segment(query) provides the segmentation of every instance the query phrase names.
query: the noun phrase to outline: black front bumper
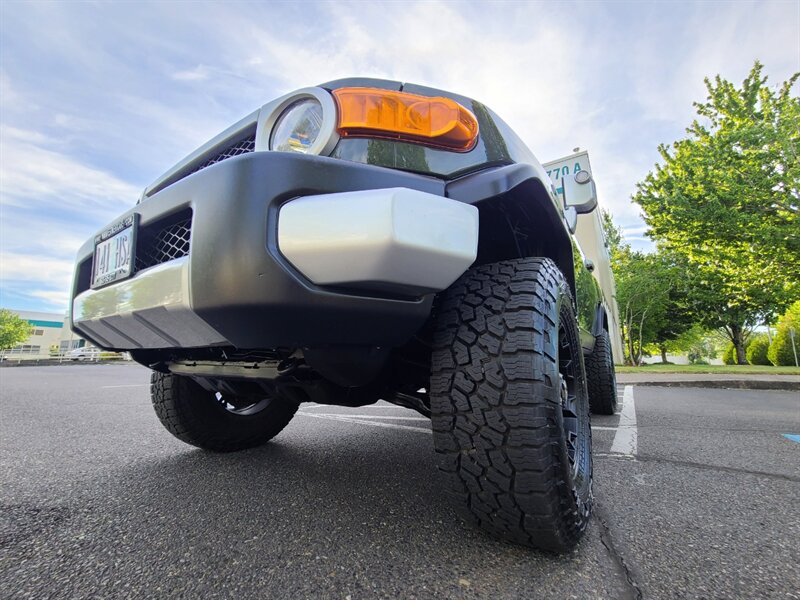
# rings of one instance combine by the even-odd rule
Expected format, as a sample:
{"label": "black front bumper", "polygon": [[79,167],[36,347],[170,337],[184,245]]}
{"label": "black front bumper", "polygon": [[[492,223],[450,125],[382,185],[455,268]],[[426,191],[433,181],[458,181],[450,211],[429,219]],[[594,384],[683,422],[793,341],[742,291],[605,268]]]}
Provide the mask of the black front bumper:
{"label": "black front bumper", "polygon": [[[92,258],[93,243],[90,239],[80,250],[73,290],[73,330],[102,347],[123,350],[193,347],[213,345],[247,348],[310,347],[344,343],[357,345],[400,346],[416,333],[429,315],[433,295],[415,299],[364,296],[321,288],[310,283],[285,260],[277,249],[277,215],[281,204],[299,196],[380,188],[404,187],[445,196],[445,182],[435,178],[329,158],[269,152],[255,152],[224,161],[186,177],[143,201],[126,214],[139,213],[140,228],[152,227],[174,215],[191,214],[191,247],[185,259],[188,279],[184,293],[185,314],[159,314],[155,307],[137,316],[136,298],[128,298],[110,315],[96,310],[85,318]],[[150,269],[143,269],[132,277],[147,277]],[[197,336],[183,330],[195,328]]]}

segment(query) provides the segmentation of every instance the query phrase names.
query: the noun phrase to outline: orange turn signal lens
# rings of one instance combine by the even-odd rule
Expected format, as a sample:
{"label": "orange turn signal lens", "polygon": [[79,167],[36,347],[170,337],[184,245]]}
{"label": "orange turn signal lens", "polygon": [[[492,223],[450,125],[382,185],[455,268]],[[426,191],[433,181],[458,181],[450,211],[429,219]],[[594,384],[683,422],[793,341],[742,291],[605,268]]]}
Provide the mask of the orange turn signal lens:
{"label": "orange turn signal lens", "polygon": [[427,97],[414,94],[373,88],[340,88],[332,92],[338,107],[338,134],[343,137],[379,137],[418,143],[454,151],[467,152],[475,146],[478,136],[478,122],[473,114],[454,100],[443,97]]}

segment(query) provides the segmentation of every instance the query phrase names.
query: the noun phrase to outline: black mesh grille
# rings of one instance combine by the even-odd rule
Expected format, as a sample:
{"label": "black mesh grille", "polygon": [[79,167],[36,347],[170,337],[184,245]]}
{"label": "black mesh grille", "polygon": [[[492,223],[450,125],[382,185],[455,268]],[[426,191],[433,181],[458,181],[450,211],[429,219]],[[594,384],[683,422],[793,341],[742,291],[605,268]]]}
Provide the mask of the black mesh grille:
{"label": "black mesh grille", "polygon": [[224,149],[217,154],[208,159],[195,168],[192,173],[199,171],[224,160],[233,157],[252,152],[255,150],[255,134],[252,135]]}
{"label": "black mesh grille", "polygon": [[140,230],[137,242],[136,257],[136,269],[139,270],[154,266],[189,254],[191,238],[191,226],[192,218],[191,211],[183,211],[167,221],[163,221],[147,227]]}

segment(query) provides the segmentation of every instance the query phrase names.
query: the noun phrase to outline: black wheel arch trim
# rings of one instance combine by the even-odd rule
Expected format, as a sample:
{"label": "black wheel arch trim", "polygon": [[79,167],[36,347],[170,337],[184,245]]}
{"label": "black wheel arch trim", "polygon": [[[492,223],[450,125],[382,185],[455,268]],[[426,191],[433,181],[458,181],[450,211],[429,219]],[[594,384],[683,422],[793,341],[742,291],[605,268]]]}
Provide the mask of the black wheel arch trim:
{"label": "black wheel arch trim", "polygon": [[[488,168],[449,182],[445,190],[445,196],[479,207],[480,215],[480,234],[477,264],[486,264],[515,258],[546,257],[554,261],[567,280],[574,300],[576,296],[576,285],[572,253],[571,237],[567,230],[557,201],[548,190],[549,182],[542,181],[541,176],[531,164],[517,163]],[[488,245],[506,242],[507,246],[489,251]],[[514,243],[513,247],[508,243],[511,239]]]}
{"label": "black wheel arch trim", "polygon": [[593,336],[598,337],[604,330],[608,332],[608,320],[606,306],[601,302],[597,307],[593,324],[592,331]]}

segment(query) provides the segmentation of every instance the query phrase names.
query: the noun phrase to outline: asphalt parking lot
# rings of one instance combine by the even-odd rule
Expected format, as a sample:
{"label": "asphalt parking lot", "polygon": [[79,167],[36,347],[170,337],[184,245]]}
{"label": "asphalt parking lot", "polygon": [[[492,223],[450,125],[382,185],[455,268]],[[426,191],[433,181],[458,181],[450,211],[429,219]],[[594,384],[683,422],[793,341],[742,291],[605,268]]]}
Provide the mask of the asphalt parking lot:
{"label": "asphalt parking lot", "polygon": [[193,598],[377,598],[800,598],[800,445],[783,434],[800,434],[800,398],[797,392],[696,389],[621,386],[622,414],[593,419],[596,513],[585,539],[571,555],[554,556],[495,541],[454,517],[439,488],[428,424],[416,413],[383,403],[355,410],[307,404],[285,431],[266,447],[233,455],[213,455],[182,444],[162,429],[149,405],[147,371],[133,365],[0,368],[0,598],[176,597]]}

